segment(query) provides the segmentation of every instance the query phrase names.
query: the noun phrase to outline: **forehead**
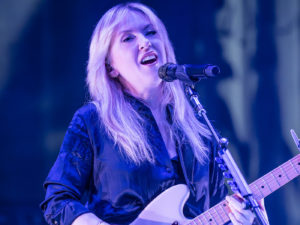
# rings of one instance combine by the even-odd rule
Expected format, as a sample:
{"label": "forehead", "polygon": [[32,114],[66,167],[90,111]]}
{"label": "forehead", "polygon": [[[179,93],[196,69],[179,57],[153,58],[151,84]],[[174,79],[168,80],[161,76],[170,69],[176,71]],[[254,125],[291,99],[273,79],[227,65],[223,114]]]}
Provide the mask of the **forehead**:
{"label": "forehead", "polygon": [[122,33],[137,30],[141,30],[146,28],[150,26],[153,26],[150,21],[149,18],[140,12],[136,11],[128,11],[121,19],[115,29],[115,33],[119,34]]}

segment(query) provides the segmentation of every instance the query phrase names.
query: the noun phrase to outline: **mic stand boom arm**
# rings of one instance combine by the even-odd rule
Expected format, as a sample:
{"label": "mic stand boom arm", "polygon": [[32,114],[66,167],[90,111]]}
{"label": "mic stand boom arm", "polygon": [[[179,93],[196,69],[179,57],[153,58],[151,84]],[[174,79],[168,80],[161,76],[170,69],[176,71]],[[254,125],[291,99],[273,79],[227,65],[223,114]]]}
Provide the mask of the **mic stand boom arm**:
{"label": "mic stand boom arm", "polygon": [[206,111],[203,107],[200,102],[197,94],[191,86],[185,85],[185,91],[189,99],[193,106],[196,110],[197,114],[204,119],[206,123],[213,135],[219,146],[218,155],[219,153],[220,158],[215,160],[219,163],[225,163],[225,167],[221,167],[222,170],[229,170],[225,173],[233,179],[233,182],[228,183],[231,187],[234,192],[239,192],[244,198],[246,202],[246,207],[249,207],[255,214],[258,221],[260,225],[267,225],[269,224],[256,200],[253,196],[253,194],[239,169],[227,147],[228,146],[228,142],[226,138],[219,138],[211,124],[206,115]]}

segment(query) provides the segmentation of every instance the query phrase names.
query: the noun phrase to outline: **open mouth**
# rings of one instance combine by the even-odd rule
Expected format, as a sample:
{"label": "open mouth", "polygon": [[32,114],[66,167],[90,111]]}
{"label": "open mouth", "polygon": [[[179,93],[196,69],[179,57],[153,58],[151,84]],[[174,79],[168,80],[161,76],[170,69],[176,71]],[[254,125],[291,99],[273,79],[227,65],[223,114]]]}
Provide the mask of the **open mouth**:
{"label": "open mouth", "polygon": [[141,64],[146,65],[152,64],[156,62],[157,60],[157,55],[153,53],[152,53],[150,54],[149,54],[143,57],[141,61]]}

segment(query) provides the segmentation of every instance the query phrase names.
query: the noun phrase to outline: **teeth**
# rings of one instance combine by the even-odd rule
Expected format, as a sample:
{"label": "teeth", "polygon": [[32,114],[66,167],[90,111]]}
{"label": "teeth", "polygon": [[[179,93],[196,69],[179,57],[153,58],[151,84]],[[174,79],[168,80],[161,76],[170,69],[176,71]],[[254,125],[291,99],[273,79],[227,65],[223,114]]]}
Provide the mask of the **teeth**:
{"label": "teeth", "polygon": [[145,56],[147,57],[143,58],[142,63],[143,63],[150,60],[156,59],[156,56],[152,55],[148,55],[150,56]]}

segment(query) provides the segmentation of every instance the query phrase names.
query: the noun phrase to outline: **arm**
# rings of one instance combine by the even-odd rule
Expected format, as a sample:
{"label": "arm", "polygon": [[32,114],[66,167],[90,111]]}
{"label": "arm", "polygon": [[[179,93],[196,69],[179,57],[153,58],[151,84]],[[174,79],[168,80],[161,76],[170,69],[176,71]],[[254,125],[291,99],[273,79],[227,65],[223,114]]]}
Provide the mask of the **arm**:
{"label": "arm", "polygon": [[104,221],[100,219],[92,213],[86,213],[84,214],[83,214],[76,218],[72,224],[73,225],[110,225]]}
{"label": "arm", "polygon": [[[93,155],[92,148],[84,121],[79,112],[77,112],[74,116],[69,126],[56,161],[51,170],[44,184],[46,191],[46,195],[45,200],[41,203],[41,207],[44,213],[44,216],[48,224],[64,224],[69,225],[78,217],[87,213],[91,214],[90,210],[85,207],[81,202],[82,195],[88,189],[92,179],[92,167]],[[94,219],[95,216],[90,219]]]}

